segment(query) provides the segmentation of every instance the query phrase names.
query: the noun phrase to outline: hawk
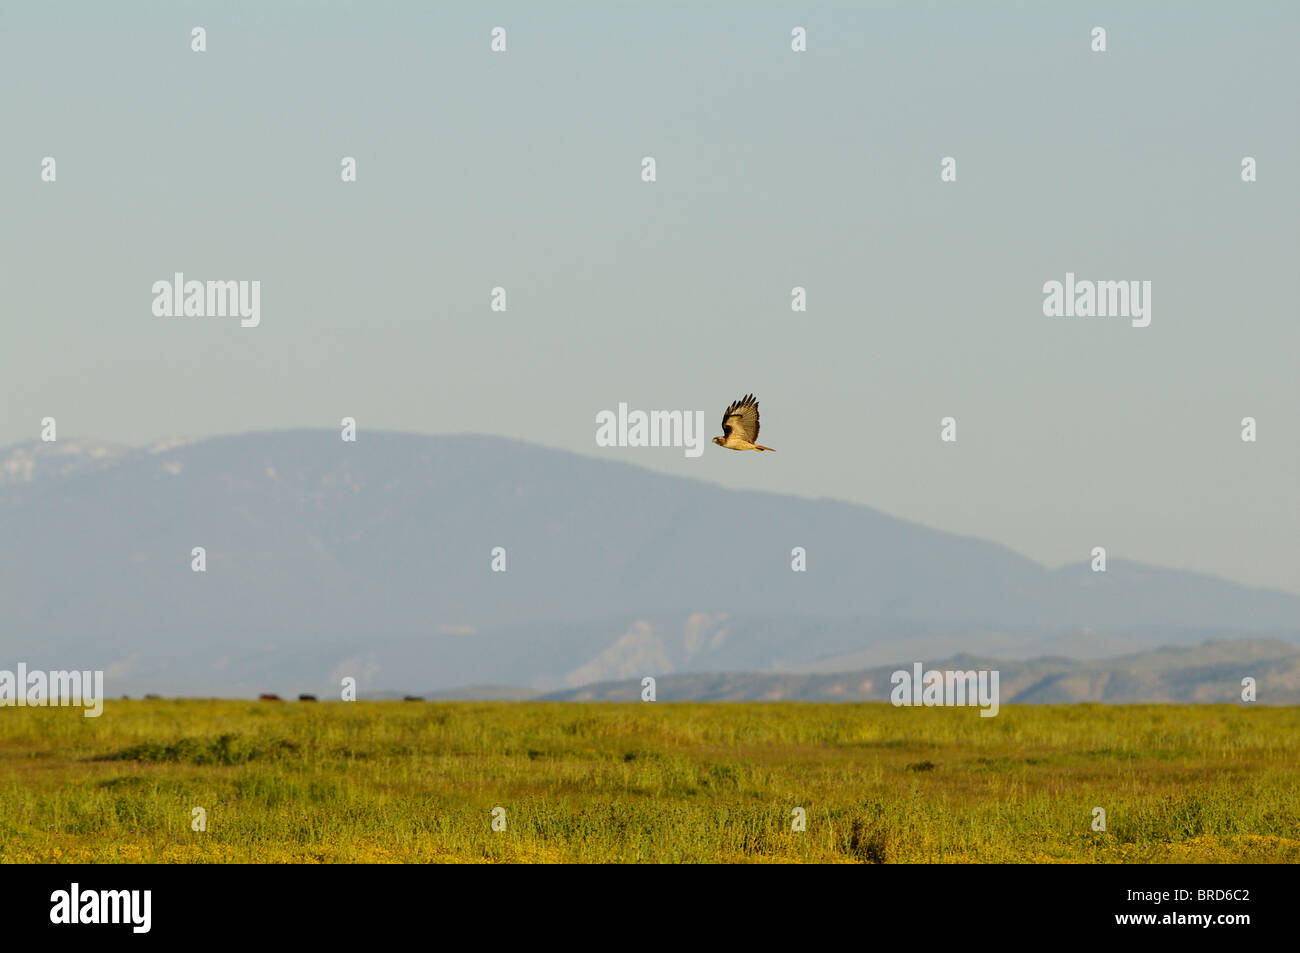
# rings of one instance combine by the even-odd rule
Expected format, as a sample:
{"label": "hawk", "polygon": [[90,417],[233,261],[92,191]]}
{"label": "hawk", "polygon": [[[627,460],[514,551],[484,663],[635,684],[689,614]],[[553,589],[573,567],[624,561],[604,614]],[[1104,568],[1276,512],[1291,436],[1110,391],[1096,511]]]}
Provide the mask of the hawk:
{"label": "hawk", "polygon": [[756,443],[760,431],[758,404],[751,393],[730,405],[724,413],[722,424],[724,435],[712,438],[715,444],[733,450],[745,450],[770,451],[774,449]]}

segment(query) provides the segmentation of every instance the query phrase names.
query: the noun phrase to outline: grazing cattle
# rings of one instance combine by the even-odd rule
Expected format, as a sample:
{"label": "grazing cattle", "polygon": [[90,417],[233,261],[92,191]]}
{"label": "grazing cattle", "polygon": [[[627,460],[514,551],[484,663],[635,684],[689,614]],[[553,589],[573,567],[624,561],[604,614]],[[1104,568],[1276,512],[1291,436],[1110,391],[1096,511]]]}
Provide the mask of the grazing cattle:
{"label": "grazing cattle", "polygon": [[145,694],[144,698],[147,700],[156,700],[161,698],[161,696],[157,694]]}
{"label": "grazing cattle", "polygon": [[298,701],[303,702],[317,702],[317,697],[313,694],[307,693],[303,693],[298,695]]}
{"label": "grazing cattle", "polygon": [[403,700],[406,701],[424,701],[423,696],[406,695]]}
{"label": "grazing cattle", "polygon": [[270,693],[263,693],[259,695],[258,701],[280,701],[281,699],[278,694]]}

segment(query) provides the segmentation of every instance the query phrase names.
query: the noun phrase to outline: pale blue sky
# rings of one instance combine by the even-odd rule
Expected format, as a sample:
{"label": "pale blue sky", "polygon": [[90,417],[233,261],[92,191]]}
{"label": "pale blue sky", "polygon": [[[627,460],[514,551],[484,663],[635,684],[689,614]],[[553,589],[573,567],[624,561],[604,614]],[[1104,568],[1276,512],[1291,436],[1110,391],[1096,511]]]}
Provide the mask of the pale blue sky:
{"label": "pale blue sky", "polygon": [[[1086,560],[1090,550],[1300,592],[1300,325],[1294,289],[1300,252],[1300,71],[1294,49],[1300,4],[1185,4],[587,4],[7,3],[0,17],[0,294],[0,445],[35,439],[42,416],[57,416],[61,434],[129,442],[297,426],[333,427],[349,414],[365,429],[493,433],[743,487],[852,500],[939,528],[996,540],[1049,565]],[[751,390],[761,399],[768,455],[596,447],[594,417],[603,408],[702,409],[712,429],[728,402]],[[1044,318],[1041,285],[1065,276],[1153,281],[1153,322],[1144,330],[1117,319]],[[260,279],[263,322],[153,317],[151,284],[179,270],[194,278]],[[939,443],[939,418],[958,418],[958,444]],[[809,313],[790,313],[791,286],[808,287]],[[489,53],[489,30],[507,27],[509,53]],[[359,182],[339,182],[341,156],[358,158]],[[1243,415],[1259,418],[1258,444],[1238,439]],[[958,182],[938,182],[943,155],[958,158]],[[1109,52],[1089,52],[1089,30],[1107,27]],[[640,182],[641,156],[657,157],[659,182]],[[1240,182],[1241,156],[1257,157],[1259,182]],[[509,312],[488,310],[493,285],[508,288]],[[809,52],[789,51],[792,26],[808,28]],[[207,27],[208,53],[190,52],[192,26]],[[39,182],[44,155],[58,159],[58,183]]]}

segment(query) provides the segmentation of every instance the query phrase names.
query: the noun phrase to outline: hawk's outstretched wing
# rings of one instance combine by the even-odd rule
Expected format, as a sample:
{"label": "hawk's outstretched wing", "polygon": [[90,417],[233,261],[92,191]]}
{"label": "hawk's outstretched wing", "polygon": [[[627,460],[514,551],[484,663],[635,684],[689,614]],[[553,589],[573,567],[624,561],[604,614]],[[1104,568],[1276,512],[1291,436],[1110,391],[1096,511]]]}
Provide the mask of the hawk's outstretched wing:
{"label": "hawk's outstretched wing", "polygon": [[729,405],[724,415],[722,425],[725,438],[737,437],[750,443],[756,443],[760,428],[758,403],[751,394]]}

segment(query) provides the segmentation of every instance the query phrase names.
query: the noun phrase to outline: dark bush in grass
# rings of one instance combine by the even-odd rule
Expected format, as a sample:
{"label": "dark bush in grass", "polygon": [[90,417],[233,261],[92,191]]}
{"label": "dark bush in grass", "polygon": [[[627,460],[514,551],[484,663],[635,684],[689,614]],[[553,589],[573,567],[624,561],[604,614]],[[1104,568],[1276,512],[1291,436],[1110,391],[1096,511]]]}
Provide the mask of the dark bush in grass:
{"label": "dark bush in grass", "polygon": [[183,738],[168,744],[149,742],[131,746],[93,759],[100,761],[139,761],[149,763],[186,763],[200,765],[237,765],[260,759],[274,759],[283,757],[296,751],[299,745],[283,739],[263,741],[245,741],[238,734],[228,733],[211,740]]}

